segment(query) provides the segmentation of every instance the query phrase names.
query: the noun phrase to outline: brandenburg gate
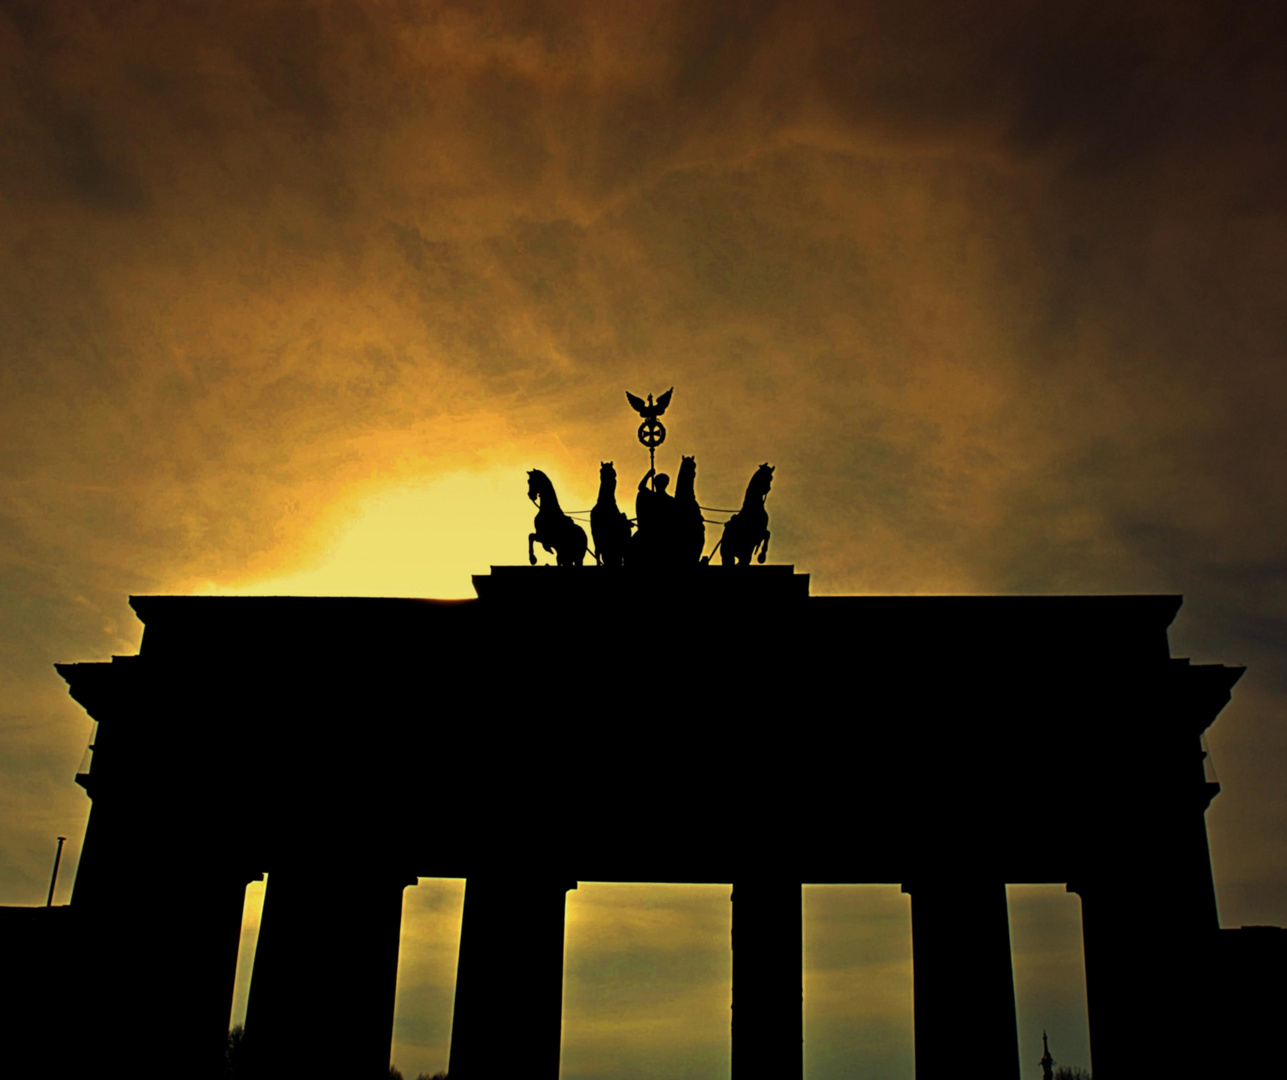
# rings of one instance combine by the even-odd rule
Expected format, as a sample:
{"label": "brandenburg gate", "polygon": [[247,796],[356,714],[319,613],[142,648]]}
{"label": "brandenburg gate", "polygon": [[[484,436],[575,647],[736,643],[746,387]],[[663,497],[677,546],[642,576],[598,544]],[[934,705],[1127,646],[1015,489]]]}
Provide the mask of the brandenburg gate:
{"label": "brandenburg gate", "polygon": [[146,629],[138,655],[57,666],[75,698],[99,724],[85,787],[93,802],[66,926],[80,1010],[72,1049],[83,1067],[112,1065],[122,1030],[145,1030],[149,1057],[189,1076],[219,1075],[234,978],[246,883],[269,874],[245,1027],[264,1075],[375,1078],[388,1073],[403,890],[422,876],[466,879],[450,1060],[451,1080],[559,1076],[565,899],[579,880],[732,883],[732,1068],[734,1080],[802,1076],[801,894],[804,883],[901,883],[911,902],[917,1077],[955,1076],[963,1062],[1009,1080],[1020,1077],[1005,884],[1060,883],[1080,896],[1092,1051],[1097,1080],[1145,1075],[1156,1045],[1181,1046],[1209,1012],[1226,953],[1218,922],[1204,814],[1219,787],[1205,778],[1201,741],[1243,670],[1171,657],[1168,634],[1180,596],[816,596],[791,566],[696,566],[664,573],[588,566],[496,567],[475,579],[476,600],[139,596],[130,601]]}

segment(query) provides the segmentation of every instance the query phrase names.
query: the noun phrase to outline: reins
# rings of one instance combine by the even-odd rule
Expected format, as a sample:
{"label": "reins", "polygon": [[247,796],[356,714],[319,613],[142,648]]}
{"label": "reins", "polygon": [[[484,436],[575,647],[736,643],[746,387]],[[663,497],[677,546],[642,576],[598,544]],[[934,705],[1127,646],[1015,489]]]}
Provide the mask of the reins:
{"label": "reins", "polygon": [[[583,510],[564,510],[560,507],[559,512],[569,520],[586,525],[593,525],[591,517],[593,510],[598,508],[597,502],[595,507]],[[746,510],[745,506],[737,510],[726,508],[707,507],[697,504],[700,511],[729,514],[735,516]],[[722,546],[724,536],[722,535],[708,555],[701,556],[700,563],[708,566]],[[708,525],[727,526],[732,518],[726,520],[710,519],[701,516],[701,522]],[[587,545],[587,553],[593,556],[597,565],[601,565],[598,554]],[[762,541],[758,541],[752,548],[752,554],[761,546]],[[637,526],[637,518],[626,518],[629,523]],[[614,500],[612,508],[621,513]],[[538,509],[544,509],[539,502]]]}

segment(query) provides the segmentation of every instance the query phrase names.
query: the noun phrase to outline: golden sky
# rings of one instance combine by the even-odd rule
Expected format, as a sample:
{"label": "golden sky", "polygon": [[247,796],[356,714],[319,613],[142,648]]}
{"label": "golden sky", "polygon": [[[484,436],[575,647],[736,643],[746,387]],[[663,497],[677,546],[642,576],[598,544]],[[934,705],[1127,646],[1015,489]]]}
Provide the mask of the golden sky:
{"label": "golden sky", "polygon": [[544,468],[569,507],[593,502],[599,460],[615,459],[627,492],[647,465],[622,395],[676,388],[661,465],[696,453],[702,502],[734,506],[756,464],[774,462],[773,556],[812,574],[815,592],[1184,592],[1174,653],[1251,668],[1209,739],[1223,792],[1208,814],[1224,924],[1287,922],[1284,627],[1287,290],[1287,75],[1282,6],[1266,3],[833,2],[483,3],[232,1],[216,5],[12,0],[0,6],[0,572],[3,576],[0,731],[0,902],[42,903],[56,833],[70,836],[60,901],[68,895],[88,802],[71,780],[90,729],[50,665],[136,651],[141,629],[125,603],[130,592],[289,591],[469,595],[468,574],[522,559],[530,515],[524,471]]}

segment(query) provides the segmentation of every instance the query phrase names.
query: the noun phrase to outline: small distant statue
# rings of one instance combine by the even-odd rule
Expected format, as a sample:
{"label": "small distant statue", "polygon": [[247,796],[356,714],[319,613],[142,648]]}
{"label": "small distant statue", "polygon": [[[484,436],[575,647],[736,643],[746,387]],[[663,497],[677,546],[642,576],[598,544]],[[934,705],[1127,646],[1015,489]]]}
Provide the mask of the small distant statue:
{"label": "small distant statue", "polygon": [[582,565],[587,551],[588,543],[585,530],[561,510],[553,484],[542,471],[535,469],[528,472],[529,481],[528,496],[539,508],[534,523],[534,531],[529,536],[529,560],[531,565],[536,565],[534,542],[540,542],[546,552],[556,554],[557,565]]}
{"label": "small distant statue", "polygon": [[591,531],[594,543],[596,562],[601,565],[619,567],[624,565],[632,533],[632,526],[627,515],[619,510],[616,500],[617,476],[613,462],[601,462],[598,498],[590,513]]}
{"label": "small distant statue", "polygon": [[749,482],[741,509],[726,522],[720,543],[722,564],[747,566],[758,548],[757,562],[763,564],[766,560],[770,536],[765,501],[771,486],[774,469],[765,462],[757,470]]}

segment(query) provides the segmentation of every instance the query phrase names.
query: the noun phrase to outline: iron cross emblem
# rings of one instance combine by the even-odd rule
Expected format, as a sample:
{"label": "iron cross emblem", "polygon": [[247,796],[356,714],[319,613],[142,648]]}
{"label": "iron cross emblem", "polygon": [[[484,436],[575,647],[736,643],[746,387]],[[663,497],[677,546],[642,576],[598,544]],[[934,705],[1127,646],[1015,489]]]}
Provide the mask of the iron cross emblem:
{"label": "iron cross emblem", "polygon": [[648,395],[647,402],[637,396],[627,392],[626,396],[631,406],[644,418],[636,433],[639,441],[650,450],[650,455],[664,442],[666,435],[666,428],[657,418],[665,411],[670,402],[674,387],[658,396],[655,403],[652,394]]}

